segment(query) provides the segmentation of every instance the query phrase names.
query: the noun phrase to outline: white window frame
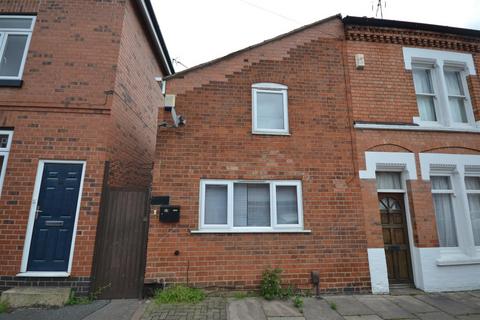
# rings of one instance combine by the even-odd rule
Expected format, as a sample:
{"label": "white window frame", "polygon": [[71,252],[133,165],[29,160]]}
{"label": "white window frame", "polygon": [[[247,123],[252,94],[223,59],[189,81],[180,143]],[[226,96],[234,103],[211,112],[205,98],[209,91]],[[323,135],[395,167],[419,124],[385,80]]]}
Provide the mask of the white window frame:
{"label": "white window frame", "polygon": [[[289,135],[288,107],[288,87],[284,85],[275,83],[256,83],[252,85],[252,133],[255,134],[283,135]],[[257,92],[270,93],[281,93],[283,97],[284,125],[284,129],[271,129],[259,128],[257,124]]]}
{"label": "white window frame", "polygon": [[437,265],[451,265],[480,263],[480,246],[475,246],[474,241],[473,232],[465,182],[465,176],[475,176],[480,175],[480,156],[475,155],[442,154],[430,153],[419,153],[422,180],[430,181],[430,176],[449,176],[453,190],[432,190],[432,193],[447,193],[452,194],[452,203],[457,234],[458,247],[440,247],[441,251],[441,256],[437,261]]}
{"label": "white window frame", "polygon": [[4,158],[0,174],[0,195],[1,197],[3,186],[4,180],[5,178],[9,155],[12,142],[13,135],[13,131],[7,130],[0,130],[0,135],[8,135],[8,137],[7,146],[4,148],[0,148],[0,156],[3,156]]}
{"label": "white window frame", "polygon": [[[405,69],[409,70],[428,65],[432,66],[431,73],[433,89],[435,93],[434,100],[437,121],[422,121],[419,116],[413,118],[413,122],[421,126],[430,127],[477,128],[474,115],[466,79],[467,75],[476,75],[476,72],[472,55],[463,53],[437,50],[413,48],[404,47],[403,50]],[[464,102],[465,110],[467,118],[467,123],[454,122],[449,103],[447,83],[444,74],[445,70],[460,72],[461,84],[465,93]]]}
{"label": "white window frame", "polygon": [[[309,232],[309,230],[304,230],[303,209],[302,184],[300,180],[222,180],[202,179],[200,182],[199,209],[199,230],[193,231],[193,233],[212,232],[241,232],[245,233],[292,232]],[[263,184],[269,184],[270,188],[270,226],[234,227],[234,183]],[[227,187],[227,224],[217,225],[219,224],[205,224],[205,193],[207,185],[221,185]],[[298,224],[277,224],[276,199],[276,186],[292,186],[296,187],[297,193],[297,202]]]}
{"label": "white window frame", "polygon": [[8,38],[8,36],[13,35],[28,35],[27,40],[21,62],[18,74],[15,76],[0,76],[0,80],[21,80],[23,75],[25,65],[30,45],[32,35],[34,27],[36,20],[36,16],[20,15],[0,15],[0,19],[2,18],[17,19],[25,19],[30,18],[32,21],[30,28],[26,28],[22,29],[21,28],[11,29],[0,29],[0,59],[2,59]]}
{"label": "white window frame", "polygon": [[[471,170],[473,171],[468,171],[468,168],[463,178],[463,182],[465,186],[465,190],[467,201],[467,205],[468,215],[470,222],[471,223],[472,223],[471,218],[470,205],[469,207],[468,200],[468,195],[479,194],[480,194],[480,190],[476,189],[467,189],[465,181],[465,177],[479,177],[480,179],[480,169],[477,171]],[[473,234],[473,229],[472,225],[470,225],[472,232]],[[475,246],[480,249],[480,246]]]}

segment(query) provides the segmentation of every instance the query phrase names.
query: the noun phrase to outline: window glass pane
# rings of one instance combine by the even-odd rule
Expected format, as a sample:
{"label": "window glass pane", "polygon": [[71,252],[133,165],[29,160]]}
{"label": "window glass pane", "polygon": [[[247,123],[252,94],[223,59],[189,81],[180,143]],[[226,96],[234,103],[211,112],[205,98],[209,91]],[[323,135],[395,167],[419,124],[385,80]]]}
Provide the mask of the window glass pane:
{"label": "window glass pane", "polygon": [[420,115],[420,119],[424,121],[437,121],[436,113],[435,111],[434,98],[431,96],[424,96],[418,95],[417,98],[417,102],[419,110]]}
{"label": "window glass pane", "polygon": [[480,177],[476,176],[466,176],[465,179],[466,189],[469,190],[480,190]]}
{"label": "window glass pane", "polygon": [[269,184],[256,184],[236,183],[234,186],[234,226],[240,227],[243,226],[270,226],[270,189]]}
{"label": "window glass pane", "polygon": [[464,94],[461,82],[460,74],[459,72],[451,71],[444,71],[448,92],[449,95],[459,95],[463,96]]}
{"label": "window glass pane", "polygon": [[284,118],[283,93],[277,93],[257,92],[257,124],[258,128],[265,129],[285,129]]}
{"label": "window glass pane", "polygon": [[417,94],[420,93],[426,93],[433,94],[433,88],[431,78],[431,71],[428,69],[413,69],[413,75],[415,90]]}
{"label": "window glass pane", "polygon": [[439,239],[439,243],[441,247],[454,247],[458,246],[455,224],[454,213],[452,203],[451,194],[433,194],[434,205],[435,211],[437,230]]}
{"label": "window glass pane", "polygon": [[299,224],[298,215],[297,186],[277,186],[276,191],[277,218],[277,224]]}
{"label": "window glass pane", "polygon": [[432,189],[435,190],[452,190],[451,181],[450,182],[450,177],[446,176],[432,176],[430,177],[431,179]]}
{"label": "window glass pane", "polygon": [[5,17],[1,17],[0,20],[0,29],[30,29],[32,24],[32,18],[19,18]]}
{"label": "window glass pane", "polygon": [[474,241],[476,246],[480,246],[480,194],[468,194],[468,200],[471,220],[472,228],[473,229]]}
{"label": "window glass pane", "polygon": [[401,174],[397,172],[376,172],[376,175],[377,189],[402,189],[401,178]]}
{"label": "window glass pane", "polygon": [[9,135],[5,134],[0,134],[0,148],[7,148],[8,144],[8,141]]}
{"label": "window glass pane", "polygon": [[228,189],[226,185],[207,185],[205,188],[205,224],[227,224],[227,199]]}
{"label": "window glass pane", "polygon": [[467,119],[464,101],[464,99],[462,98],[449,97],[449,102],[452,114],[453,120],[454,122],[458,122],[467,123]]}
{"label": "window glass pane", "polygon": [[0,76],[18,76],[26,44],[28,37],[27,35],[9,35],[7,39],[3,57],[1,57],[0,66]]}

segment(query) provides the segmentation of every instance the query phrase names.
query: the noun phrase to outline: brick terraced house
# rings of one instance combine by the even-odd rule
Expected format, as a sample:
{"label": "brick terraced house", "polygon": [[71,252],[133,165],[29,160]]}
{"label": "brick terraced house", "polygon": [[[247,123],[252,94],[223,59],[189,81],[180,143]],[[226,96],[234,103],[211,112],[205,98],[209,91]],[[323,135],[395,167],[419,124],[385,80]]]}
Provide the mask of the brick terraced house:
{"label": "brick terraced house", "polygon": [[[99,218],[99,211],[109,212],[115,204],[123,205],[111,195],[134,190],[147,190],[150,185],[157,130],[157,110],[163,103],[162,91],[157,81],[159,77],[173,74],[173,69],[149,0],[82,1],[70,0],[40,1],[36,0],[2,0],[0,6],[0,291],[15,286],[70,286],[85,294],[94,286],[111,296],[131,297],[139,295],[136,284],[143,278],[144,259],[131,259],[131,252],[138,252],[144,257],[146,233],[144,211],[137,217],[117,209],[119,224]],[[110,252],[125,259],[122,264],[111,263],[115,259],[104,252]],[[103,270],[108,270],[118,278],[107,282]],[[135,275],[134,283],[124,275]],[[140,238],[137,242],[131,240],[138,234]]]}
{"label": "brick terraced house", "polygon": [[159,120],[169,121],[172,108],[188,120],[186,126],[172,128],[167,124],[158,131],[152,194],[181,207],[179,223],[167,223],[158,218],[158,207],[153,207],[150,225],[145,279],[150,282],[182,282],[204,287],[251,288],[258,286],[262,271],[269,267],[281,267],[284,282],[302,288],[311,288],[311,272],[319,272],[321,292],[363,292],[385,293],[394,285],[415,286],[426,291],[480,289],[480,80],[476,72],[480,62],[480,31],[397,21],[350,17],[342,18],[337,15],[168,77],[166,85],[168,100]]}

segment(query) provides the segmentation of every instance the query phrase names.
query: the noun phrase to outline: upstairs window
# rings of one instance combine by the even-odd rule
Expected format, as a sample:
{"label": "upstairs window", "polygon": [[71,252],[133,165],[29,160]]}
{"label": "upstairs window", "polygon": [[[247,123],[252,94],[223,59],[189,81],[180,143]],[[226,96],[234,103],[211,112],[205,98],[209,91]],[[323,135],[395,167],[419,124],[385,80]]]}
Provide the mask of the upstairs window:
{"label": "upstairs window", "polygon": [[258,83],[253,85],[252,86],[252,132],[258,134],[289,134],[288,117],[288,102],[287,87],[283,85],[272,83]]}
{"label": "upstairs window", "polygon": [[31,16],[10,16],[0,15],[0,80],[21,80],[30,41],[35,21],[35,17]]}
{"label": "upstairs window", "polygon": [[432,126],[460,127],[476,126],[475,120],[467,85],[467,76],[476,74],[472,55],[468,54],[446,51],[411,48],[403,48],[405,67],[412,70],[414,84],[419,114],[419,117],[415,117],[413,121],[421,125]]}

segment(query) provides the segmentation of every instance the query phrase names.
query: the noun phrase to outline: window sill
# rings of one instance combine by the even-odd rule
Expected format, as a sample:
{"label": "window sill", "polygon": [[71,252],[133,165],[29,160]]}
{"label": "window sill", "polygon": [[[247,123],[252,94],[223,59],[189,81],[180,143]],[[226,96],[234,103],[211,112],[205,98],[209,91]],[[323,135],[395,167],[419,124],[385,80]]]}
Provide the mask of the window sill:
{"label": "window sill", "polygon": [[292,135],[288,132],[280,132],[262,131],[252,131],[252,134],[255,135],[267,135],[284,136],[289,136]]}
{"label": "window sill", "polygon": [[0,87],[11,87],[18,88],[22,87],[23,83],[23,80],[18,80],[4,79],[0,79]]}
{"label": "window sill", "polygon": [[192,234],[223,234],[244,233],[298,233],[307,234],[311,233],[311,230],[295,229],[290,229],[282,230],[276,229],[278,230],[190,230],[191,235]]}
{"label": "window sill", "polygon": [[474,126],[469,127],[463,126],[465,127],[455,127],[433,126],[429,126],[407,125],[401,125],[391,124],[393,125],[385,124],[368,124],[362,123],[360,124],[354,124],[354,128],[357,129],[385,130],[393,130],[416,131],[427,131],[450,132],[459,132],[476,133],[480,133],[480,127],[472,127]]}
{"label": "window sill", "polygon": [[437,266],[450,266],[463,265],[467,265],[480,264],[480,257],[478,258],[474,258],[468,257],[470,258],[455,258],[457,259],[447,258],[443,259],[441,258],[436,261]]}
{"label": "window sill", "polygon": [[16,276],[19,277],[63,277],[65,278],[70,276],[70,273],[66,272],[52,272],[34,271],[29,271],[25,272],[22,272],[17,274]]}

